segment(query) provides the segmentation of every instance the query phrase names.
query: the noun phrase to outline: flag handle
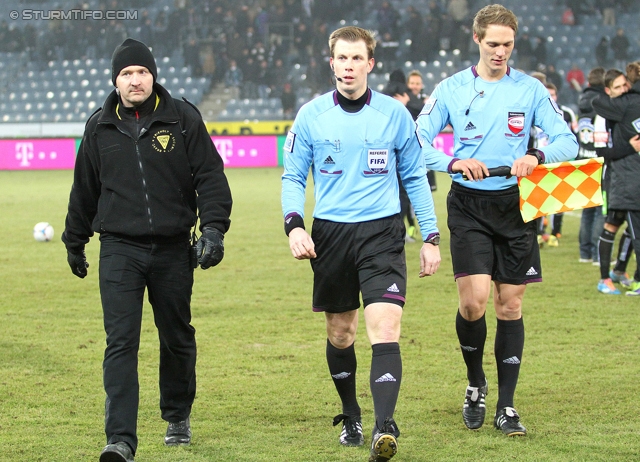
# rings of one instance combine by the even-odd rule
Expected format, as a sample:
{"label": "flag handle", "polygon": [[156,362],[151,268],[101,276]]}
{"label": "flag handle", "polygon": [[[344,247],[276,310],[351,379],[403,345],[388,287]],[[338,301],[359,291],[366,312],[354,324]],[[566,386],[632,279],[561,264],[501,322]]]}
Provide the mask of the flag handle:
{"label": "flag handle", "polygon": [[[511,167],[507,166],[499,166],[501,167],[490,168],[488,169],[489,173],[489,176],[497,176],[510,177],[511,175]],[[468,177],[464,174],[462,174],[465,181],[468,181]]]}

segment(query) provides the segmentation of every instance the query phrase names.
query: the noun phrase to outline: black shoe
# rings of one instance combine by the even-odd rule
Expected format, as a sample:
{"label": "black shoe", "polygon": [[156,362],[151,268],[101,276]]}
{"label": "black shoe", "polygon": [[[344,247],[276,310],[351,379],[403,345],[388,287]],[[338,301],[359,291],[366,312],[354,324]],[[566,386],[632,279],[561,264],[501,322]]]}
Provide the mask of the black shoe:
{"label": "black shoe", "polygon": [[341,422],[343,422],[342,431],[339,438],[339,441],[341,445],[353,447],[358,446],[362,446],[364,443],[364,439],[362,427],[361,417],[357,416],[351,417],[345,414],[341,414],[334,417],[333,426],[337,425]]}
{"label": "black shoe", "polygon": [[479,429],[484,423],[486,412],[485,400],[488,390],[488,386],[485,378],[485,385],[482,387],[475,387],[467,386],[466,393],[462,413],[464,422],[467,428],[472,429]]}
{"label": "black shoe", "polygon": [[386,462],[394,456],[397,452],[398,445],[397,438],[401,434],[393,418],[387,418],[380,429],[374,429],[370,454],[369,462]]}
{"label": "black shoe", "polygon": [[511,407],[505,407],[496,413],[494,420],[494,427],[502,431],[507,436],[522,436],[526,435],[526,429],[520,422],[520,417],[515,409]]}
{"label": "black shoe", "polygon": [[166,445],[170,446],[181,445],[189,445],[191,440],[190,420],[188,416],[187,419],[179,422],[173,423],[169,423],[166,434],[164,440]]}
{"label": "black shoe", "polygon": [[99,462],[134,462],[133,452],[129,445],[125,442],[117,442],[112,444],[108,444],[102,451],[100,455]]}

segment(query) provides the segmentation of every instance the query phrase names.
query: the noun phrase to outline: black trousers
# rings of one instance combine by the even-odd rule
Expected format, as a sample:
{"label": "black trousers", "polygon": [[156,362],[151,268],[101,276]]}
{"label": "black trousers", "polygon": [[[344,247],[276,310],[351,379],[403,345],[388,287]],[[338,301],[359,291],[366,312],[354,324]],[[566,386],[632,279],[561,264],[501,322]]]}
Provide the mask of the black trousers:
{"label": "black trousers", "polygon": [[190,265],[188,241],[168,244],[142,244],[111,236],[101,236],[99,279],[107,343],[103,365],[103,377],[106,394],[105,415],[105,430],[108,444],[125,440],[135,451],[137,447],[136,431],[139,397],[139,386],[137,370],[144,293],[146,288],[153,310],[155,324],[158,330],[160,349],[159,375],[161,416],[165,420],[171,422],[183,421],[190,413],[196,390],[195,366],[196,362],[195,329],[190,325],[191,319],[190,305],[193,282],[193,270]]}

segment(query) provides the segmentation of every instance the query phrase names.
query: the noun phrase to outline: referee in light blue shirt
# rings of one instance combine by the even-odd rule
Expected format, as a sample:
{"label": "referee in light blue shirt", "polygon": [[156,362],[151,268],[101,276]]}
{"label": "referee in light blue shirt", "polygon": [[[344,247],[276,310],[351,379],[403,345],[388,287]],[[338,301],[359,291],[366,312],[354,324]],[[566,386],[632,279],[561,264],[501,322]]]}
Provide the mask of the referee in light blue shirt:
{"label": "referee in light blue shirt", "polygon": [[[360,407],[356,395],[356,356],[354,348],[361,294],[365,309],[364,317],[372,351],[370,382],[375,414],[370,461],[386,461],[396,454],[399,431],[393,416],[402,377],[399,341],[401,320],[406,292],[406,268],[404,248],[405,228],[401,217],[397,171],[415,208],[424,242],[420,250],[420,277],[434,275],[440,263],[439,237],[433,205],[415,122],[401,102],[367,88],[367,75],[373,69],[375,40],[369,31],[351,26],[335,30],[329,39],[330,63],[336,79],[336,90],[318,97],[301,108],[285,143],[284,173],[282,177],[282,206],[291,254],[299,260],[310,259],[314,273],[313,310],[325,313],[328,338],[326,352],[329,370],[342,403],[342,413],[335,417],[334,426],[342,422],[341,445],[358,446],[364,444]],[[310,169],[314,180],[315,205],[312,235],[307,234],[304,225],[305,190]]]}
{"label": "referee in light blue shirt", "polygon": [[[518,25],[516,16],[500,4],[483,7],[474,18],[473,37],[479,48],[480,58],[478,64],[456,74],[440,83],[425,105],[417,121],[427,168],[451,173],[453,182],[447,201],[453,267],[459,295],[459,309],[456,320],[456,329],[467,370],[468,385],[463,408],[463,421],[469,429],[481,428],[485,417],[485,399],[488,388],[482,362],[487,331],[485,313],[493,282],[494,303],[497,319],[495,351],[498,374],[498,395],[494,426],[508,436],[527,434],[513,403],[524,343],[524,328],[522,316],[522,303],[527,283],[541,281],[540,259],[534,222],[525,224],[520,216],[517,177],[528,176],[539,163],[565,161],[575,158],[578,148],[576,140],[562,117],[562,112],[551,98],[546,88],[537,80],[509,67],[508,62],[514,47]],[[430,146],[436,136],[449,123],[454,129],[454,157],[449,157]],[[530,129],[534,124],[549,135],[549,144],[543,150],[526,150]],[[489,167],[511,166],[511,178],[489,177]]]}

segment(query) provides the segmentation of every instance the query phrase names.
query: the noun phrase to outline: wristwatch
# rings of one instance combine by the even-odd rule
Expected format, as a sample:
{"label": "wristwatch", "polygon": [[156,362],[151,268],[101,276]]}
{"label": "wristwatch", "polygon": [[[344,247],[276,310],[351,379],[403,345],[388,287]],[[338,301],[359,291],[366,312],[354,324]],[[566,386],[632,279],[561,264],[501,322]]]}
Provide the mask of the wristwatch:
{"label": "wristwatch", "polygon": [[531,148],[526,151],[526,155],[530,155],[535,157],[537,160],[539,165],[543,163],[544,163],[544,156],[543,152],[539,150],[534,148]]}
{"label": "wristwatch", "polygon": [[440,242],[440,234],[438,233],[430,233],[424,241],[424,243],[432,244],[433,245],[438,246]]}

